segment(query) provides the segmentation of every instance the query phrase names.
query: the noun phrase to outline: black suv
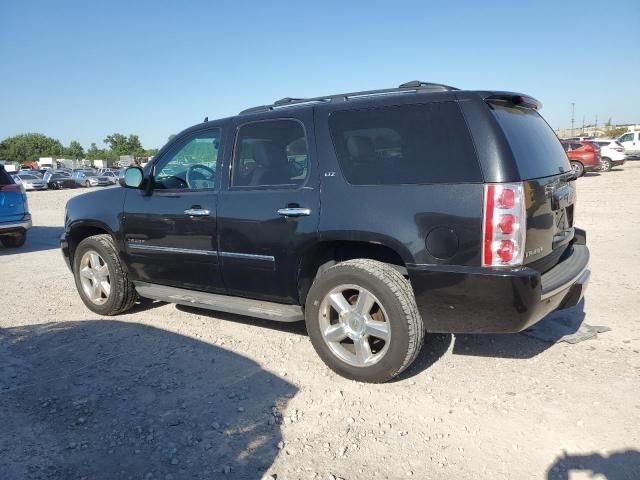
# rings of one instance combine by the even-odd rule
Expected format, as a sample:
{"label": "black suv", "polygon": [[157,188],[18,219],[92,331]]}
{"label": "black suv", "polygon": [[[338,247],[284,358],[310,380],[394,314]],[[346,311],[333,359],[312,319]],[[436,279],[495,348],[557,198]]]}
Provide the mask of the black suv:
{"label": "black suv", "polygon": [[528,96],[509,92],[465,91],[438,84],[410,82],[397,88],[302,99],[285,98],[270,105],[248,109],[234,117],[197,124],[174,137],[144,169],[129,167],[121,181],[121,186],[78,196],[68,201],[61,247],[83,301],[96,314],[116,315],[132,307],[137,296],[286,322],[305,320],[313,346],[329,367],[347,378],[373,382],[388,381],[410,365],[421,349],[424,332],[489,333],[521,331],[557,309],[575,306],[581,299],[589,278],[585,232],[574,227],[575,178],[559,140],[537,111],[541,104]]}

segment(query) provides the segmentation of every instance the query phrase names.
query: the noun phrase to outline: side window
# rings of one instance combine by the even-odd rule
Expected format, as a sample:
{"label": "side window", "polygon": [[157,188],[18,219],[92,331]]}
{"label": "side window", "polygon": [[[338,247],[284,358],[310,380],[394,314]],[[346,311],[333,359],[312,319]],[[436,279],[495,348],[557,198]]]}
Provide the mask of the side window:
{"label": "side window", "polygon": [[273,186],[294,188],[303,184],[309,175],[309,163],[307,142],[302,124],[294,120],[271,120],[251,123],[241,126],[238,130],[232,167],[231,187],[258,187]]}
{"label": "side window", "polygon": [[631,133],[626,133],[628,134],[624,134],[621,138],[620,136],[619,142],[623,142],[632,141],[633,139],[633,134]]}
{"label": "side window", "polygon": [[214,189],[215,185],[221,130],[217,128],[197,133],[183,141],[175,150],[171,151],[159,161],[155,169],[154,180],[154,188],[159,190],[168,189],[192,190],[197,189]]}
{"label": "side window", "polygon": [[440,103],[417,104],[356,110],[344,110],[333,113],[329,119],[330,131],[341,168],[348,182],[355,185],[416,184],[458,182],[482,182],[482,176],[470,135],[458,106],[455,102],[438,102]]}

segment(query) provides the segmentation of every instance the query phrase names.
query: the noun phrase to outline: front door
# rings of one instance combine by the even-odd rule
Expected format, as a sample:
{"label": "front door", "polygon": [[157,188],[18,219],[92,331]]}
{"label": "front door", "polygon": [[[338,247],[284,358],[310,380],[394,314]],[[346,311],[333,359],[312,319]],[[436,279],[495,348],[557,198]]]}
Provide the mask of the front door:
{"label": "front door", "polygon": [[150,190],[127,190],[124,211],[123,227],[124,247],[132,279],[151,283],[204,291],[219,292],[223,291],[217,251],[217,227],[218,165],[222,158],[221,128],[213,126],[183,135],[173,141],[173,146],[164,151],[154,164]]}
{"label": "front door", "polygon": [[618,142],[622,144],[625,149],[625,153],[629,155],[636,155],[640,153],[640,142],[638,139],[638,132],[628,132],[619,138]]}
{"label": "front door", "polygon": [[292,115],[281,119],[267,119],[245,123],[241,117],[236,120],[236,137],[232,163],[228,178],[228,188],[221,193],[218,209],[220,242],[219,251],[225,285],[230,294],[292,303],[297,301],[297,282],[300,259],[305,248],[317,235],[319,208],[318,172],[314,162],[315,145],[313,139],[311,109],[304,112],[288,112]]}

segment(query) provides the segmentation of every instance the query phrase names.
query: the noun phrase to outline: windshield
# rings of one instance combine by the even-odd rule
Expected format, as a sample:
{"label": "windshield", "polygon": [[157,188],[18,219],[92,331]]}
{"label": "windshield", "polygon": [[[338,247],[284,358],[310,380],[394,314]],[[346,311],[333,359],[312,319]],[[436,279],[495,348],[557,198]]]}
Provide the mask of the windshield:
{"label": "windshield", "polygon": [[505,135],[513,153],[522,180],[526,180],[550,176],[571,171],[571,169],[567,156],[555,133],[542,117],[535,111],[530,109],[496,104],[489,104]]}

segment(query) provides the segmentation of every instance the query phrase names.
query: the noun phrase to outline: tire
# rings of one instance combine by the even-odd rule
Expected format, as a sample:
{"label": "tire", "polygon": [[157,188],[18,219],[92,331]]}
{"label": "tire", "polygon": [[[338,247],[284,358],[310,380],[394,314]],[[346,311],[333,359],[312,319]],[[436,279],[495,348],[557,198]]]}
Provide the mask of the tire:
{"label": "tire", "polygon": [[611,161],[612,160],[607,157],[603,157],[602,159],[601,157],[601,162],[602,168],[601,166],[601,171],[608,172],[612,170],[613,166]]}
{"label": "tire", "polygon": [[[328,367],[343,377],[363,382],[382,383],[395,377],[412,364],[423,346],[424,325],[416,304],[411,284],[402,274],[388,264],[368,259],[355,259],[336,264],[318,275],[312,285],[306,300],[305,319],[308,333],[315,350]],[[358,308],[360,298],[371,307]],[[343,314],[339,316],[335,303],[342,305]],[[367,332],[381,332],[372,335]],[[325,337],[330,331],[332,336]]]}
{"label": "tire", "polygon": [[[75,251],[73,269],[76,286],[82,300],[90,310],[101,315],[110,316],[122,313],[130,309],[135,303],[137,297],[134,286],[129,280],[126,272],[123,268],[116,250],[112,236],[104,234],[88,237],[81,241]],[[85,274],[87,268],[93,271],[93,280]],[[97,262],[93,263],[94,258],[93,254],[98,255]],[[100,288],[91,289],[98,282]],[[105,282],[109,285],[108,292],[106,290]],[[106,265],[106,273],[101,268]],[[90,297],[90,292],[91,293],[99,293]],[[101,273],[96,273],[99,269]]]}
{"label": "tire", "polygon": [[85,181],[85,184],[84,184],[86,188],[90,188],[90,186],[91,186],[89,181]]}
{"label": "tire", "polygon": [[584,174],[584,167],[581,162],[576,161],[572,161],[570,162],[571,166],[572,170],[573,170],[577,177],[582,177]]}
{"label": "tire", "polygon": [[0,240],[5,248],[18,248],[23,246],[26,241],[26,236],[27,236],[26,232],[24,233],[20,233],[16,235],[9,235],[1,237],[0,236]]}

